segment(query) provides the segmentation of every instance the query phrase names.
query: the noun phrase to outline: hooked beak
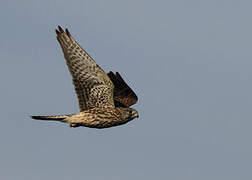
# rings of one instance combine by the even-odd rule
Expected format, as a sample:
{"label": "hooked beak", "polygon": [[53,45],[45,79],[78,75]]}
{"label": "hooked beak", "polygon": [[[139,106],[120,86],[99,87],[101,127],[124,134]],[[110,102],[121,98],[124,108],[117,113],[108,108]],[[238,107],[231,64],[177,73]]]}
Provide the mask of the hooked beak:
{"label": "hooked beak", "polygon": [[132,113],[132,117],[135,118],[139,118],[139,115],[137,111],[135,109]]}
{"label": "hooked beak", "polygon": [[137,118],[139,118],[139,115],[137,111],[134,116]]}

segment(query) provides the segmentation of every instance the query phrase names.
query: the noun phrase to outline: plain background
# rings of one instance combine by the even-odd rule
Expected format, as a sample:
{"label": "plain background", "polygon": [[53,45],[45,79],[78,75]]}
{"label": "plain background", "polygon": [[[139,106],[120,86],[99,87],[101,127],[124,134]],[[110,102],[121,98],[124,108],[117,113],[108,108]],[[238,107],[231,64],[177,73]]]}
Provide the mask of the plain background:
{"label": "plain background", "polygon": [[[71,1],[49,0],[38,1],[34,0],[12,1],[3,0],[1,4],[0,17],[1,24],[0,35],[0,79],[1,83],[0,104],[1,119],[0,134],[0,179],[9,180],[17,179],[22,180],[45,179],[63,180],[72,179],[79,180],[83,179],[96,180],[101,179],[118,180],[140,179],[147,180],[159,179],[188,180],[225,180],[252,179],[252,146],[251,142],[252,110],[252,51],[252,22],[252,1],[247,0],[193,0],[149,1],[85,0]],[[133,106],[139,111],[140,118],[120,127],[101,130],[85,128],[69,128],[66,123],[34,121],[28,116],[36,115],[60,114],[78,112],[78,105],[70,74],[67,69],[63,55],[56,39],[54,30],[58,25],[67,28],[82,46],[105,71],[119,71],[126,81],[139,96],[139,103]]]}

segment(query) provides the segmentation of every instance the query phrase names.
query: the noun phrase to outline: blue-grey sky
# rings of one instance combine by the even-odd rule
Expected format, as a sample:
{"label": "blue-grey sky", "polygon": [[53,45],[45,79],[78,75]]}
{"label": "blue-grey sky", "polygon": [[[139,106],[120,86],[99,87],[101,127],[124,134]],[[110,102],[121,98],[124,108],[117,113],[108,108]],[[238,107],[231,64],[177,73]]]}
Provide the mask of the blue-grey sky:
{"label": "blue-grey sky", "polygon": [[[65,180],[69,179],[110,180],[142,179],[146,180],[161,179],[186,180],[226,180],[251,179],[252,159],[251,129],[252,125],[252,22],[252,2],[247,0],[213,0],[209,1],[195,0],[148,1],[84,0],[71,1],[51,0],[38,1],[34,0],[15,0],[1,2],[0,19],[1,23],[0,36],[0,79],[1,83],[0,104],[1,119],[0,134],[0,179],[11,180],[17,179],[22,180],[44,179]],[[85,128],[69,128],[66,123],[34,121],[28,116],[35,115],[60,114],[78,112],[78,106],[70,74],[67,69],[63,55],[56,39],[54,30],[58,24],[67,27],[81,45],[105,71],[118,71],[139,96],[139,102],[134,106],[139,112],[140,118],[120,127],[101,130]]]}

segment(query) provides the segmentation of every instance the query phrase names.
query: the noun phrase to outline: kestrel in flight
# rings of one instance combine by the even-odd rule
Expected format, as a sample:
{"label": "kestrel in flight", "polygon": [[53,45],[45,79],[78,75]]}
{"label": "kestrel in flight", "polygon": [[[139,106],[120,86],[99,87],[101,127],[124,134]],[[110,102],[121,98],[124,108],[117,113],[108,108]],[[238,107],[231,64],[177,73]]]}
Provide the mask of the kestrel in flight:
{"label": "kestrel in flight", "polygon": [[59,25],[56,31],[57,39],[62,49],[69,70],[72,76],[73,82],[78,99],[80,112],[76,114],[62,115],[36,116],[32,116],[33,119],[44,120],[53,120],[68,123],[72,127],[76,127],[83,126],[93,128],[107,128],[124,124],[138,117],[138,112],[130,106],[136,103],[138,99],[136,95],[128,85],[127,85],[118,72],[114,73],[110,71],[107,75],[88,54],[85,50],[82,49],[71,35],[67,29],[64,31]]}

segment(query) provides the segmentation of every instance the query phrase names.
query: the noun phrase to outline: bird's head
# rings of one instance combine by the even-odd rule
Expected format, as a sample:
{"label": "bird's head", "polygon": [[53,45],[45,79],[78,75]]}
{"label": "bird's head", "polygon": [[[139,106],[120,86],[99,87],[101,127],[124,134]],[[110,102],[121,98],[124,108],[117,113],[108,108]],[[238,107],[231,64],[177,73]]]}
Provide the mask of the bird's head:
{"label": "bird's head", "polygon": [[124,118],[128,120],[129,121],[135,119],[133,118],[138,118],[139,116],[138,112],[134,109],[132,108],[125,108],[124,111]]}

